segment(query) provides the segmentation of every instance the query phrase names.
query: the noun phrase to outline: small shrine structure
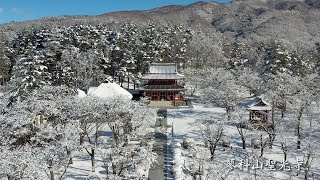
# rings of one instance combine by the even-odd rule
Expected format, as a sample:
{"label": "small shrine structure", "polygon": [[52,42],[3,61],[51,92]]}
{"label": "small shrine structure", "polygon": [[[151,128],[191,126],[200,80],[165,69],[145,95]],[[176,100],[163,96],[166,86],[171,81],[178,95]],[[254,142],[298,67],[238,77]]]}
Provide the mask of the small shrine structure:
{"label": "small shrine structure", "polygon": [[249,122],[254,124],[257,123],[268,123],[268,115],[271,110],[272,109],[270,104],[266,102],[260,97],[255,97],[246,101],[243,105],[249,112]]}

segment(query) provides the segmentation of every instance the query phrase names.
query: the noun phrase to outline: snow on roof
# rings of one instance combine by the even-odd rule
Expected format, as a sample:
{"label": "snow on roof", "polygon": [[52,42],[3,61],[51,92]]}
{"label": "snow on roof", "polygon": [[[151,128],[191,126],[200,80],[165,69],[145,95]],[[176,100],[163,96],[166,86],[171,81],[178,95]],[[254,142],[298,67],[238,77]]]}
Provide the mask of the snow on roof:
{"label": "snow on roof", "polygon": [[87,94],[89,95],[93,94],[91,93],[93,92],[98,88],[96,87],[89,87]]}
{"label": "snow on roof", "polygon": [[252,98],[248,100],[243,103],[243,107],[249,110],[271,110],[271,105],[263,100],[261,97],[256,97]]}
{"label": "snow on roof", "polygon": [[126,98],[131,100],[133,96],[132,95],[132,94],[115,83],[107,82],[109,83],[102,83],[97,87],[90,87],[88,91],[87,95],[85,93],[85,92],[79,89],[78,90],[78,97],[82,98],[86,96],[93,96],[104,98],[111,98],[119,96]]}
{"label": "snow on roof", "polygon": [[173,63],[152,63],[149,68],[149,73],[156,74],[173,74],[177,73],[177,69],[175,64]]}
{"label": "snow on roof", "polygon": [[145,80],[152,79],[182,79],[185,77],[182,75],[177,73],[175,74],[166,74],[158,73],[156,74],[146,74],[141,77],[141,79],[147,79]]}
{"label": "snow on roof", "polygon": [[177,72],[177,67],[175,63],[153,63],[149,66],[149,70],[148,73],[144,74],[141,79],[149,80],[152,79],[165,79],[169,80],[178,79],[182,79],[185,77]]}
{"label": "snow on roof", "polygon": [[91,96],[95,96],[103,98],[109,98],[119,96],[123,97],[127,99],[132,99],[133,95],[121,87],[117,84],[113,82],[114,83],[108,82],[110,83],[102,83],[89,95]]}
{"label": "snow on roof", "polygon": [[250,110],[265,111],[266,110],[267,111],[271,110],[271,107],[269,106],[254,106],[246,109]]}
{"label": "snow on roof", "polygon": [[87,94],[83,91],[79,89],[77,89],[78,93],[78,95],[76,95],[80,98],[83,98],[87,96]]}

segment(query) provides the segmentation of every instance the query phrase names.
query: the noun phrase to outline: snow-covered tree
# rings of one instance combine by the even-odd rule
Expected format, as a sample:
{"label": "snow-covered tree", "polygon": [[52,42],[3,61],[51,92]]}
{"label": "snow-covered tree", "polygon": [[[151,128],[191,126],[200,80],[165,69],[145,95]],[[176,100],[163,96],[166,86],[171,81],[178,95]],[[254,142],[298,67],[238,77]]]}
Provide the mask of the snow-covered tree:
{"label": "snow-covered tree", "polygon": [[290,109],[293,110],[293,120],[295,127],[295,133],[297,137],[297,149],[301,149],[302,129],[302,122],[305,118],[305,114],[308,109],[312,103],[312,102],[316,100],[315,98],[317,94],[316,93],[318,90],[315,92],[310,89],[310,91],[306,85],[309,84],[308,79],[309,78],[305,78],[304,81],[302,79],[299,83],[298,89],[297,93],[296,93],[292,95],[288,98],[289,104],[288,104]]}
{"label": "snow-covered tree", "polygon": [[[68,122],[60,110],[60,105],[55,102],[60,102],[65,96],[66,90],[62,87],[48,87],[46,86],[34,91],[31,95],[21,102],[15,103],[11,106],[4,109],[0,117],[1,130],[2,136],[0,142],[0,147],[6,157],[0,168],[4,169],[1,175],[9,178],[36,179],[52,179],[56,176],[62,177],[65,173],[70,163],[71,151],[76,149],[75,142],[78,137],[74,135],[78,130],[78,126],[76,122]],[[53,96],[55,92],[61,96]]]}
{"label": "snow-covered tree", "polygon": [[222,68],[204,70],[204,73],[201,73],[203,80],[201,81],[201,85],[203,89],[202,95],[202,99],[207,102],[215,104],[226,109],[226,112],[228,116],[228,121],[232,117],[230,116],[232,111],[234,107],[240,104],[244,101],[247,92],[248,92],[246,88],[238,84],[237,80],[234,75],[234,74],[227,70]]}
{"label": "snow-covered tree", "polygon": [[214,157],[214,154],[216,150],[218,143],[220,140],[223,134],[224,127],[223,123],[216,121],[208,119],[203,119],[198,122],[201,135],[204,140],[207,147],[209,148],[210,152],[210,157],[213,161]]}
{"label": "snow-covered tree", "polygon": [[[278,108],[281,112],[283,119],[287,104],[288,97],[294,94],[298,91],[299,83],[299,77],[295,76],[292,76],[286,73],[278,73],[278,74],[270,76],[265,84],[267,92],[266,93],[266,97],[269,98],[272,106],[272,108]],[[274,125],[274,122],[272,118],[272,122]],[[271,111],[273,112],[275,110],[274,109]]]}
{"label": "snow-covered tree", "polygon": [[245,149],[246,149],[246,142],[247,134],[246,123],[244,118],[246,114],[243,109],[237,108],[236,108],[232,115],[232,118],[235,123],[236,123],[236,127],[241,139],[242,143],[242,148]]}
{"label": "snow-covered tree", "polygon": [[7,39],[5,39],[3,32],[0,32],[0,63],[1,61],[0,68],[0,84],[4,85],[8,81],[10,80],[11,73],[10,75],[11,65],[12,63],[10,57],[12,53],[13,53],[11,48],[9,48],[9,43]]}

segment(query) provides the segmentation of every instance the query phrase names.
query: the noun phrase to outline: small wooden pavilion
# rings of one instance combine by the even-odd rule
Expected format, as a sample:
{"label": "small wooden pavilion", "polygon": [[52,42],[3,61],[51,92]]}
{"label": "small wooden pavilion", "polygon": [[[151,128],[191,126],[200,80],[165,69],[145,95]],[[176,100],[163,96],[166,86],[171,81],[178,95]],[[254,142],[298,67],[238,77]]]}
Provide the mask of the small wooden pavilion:
{"label": "small wooden pavilion", "polygon": [[141,92],[146,96],[149,97],[150,101],[172,101],[174,106],[185,103],[184,98],[184,93],[186,89],[182,86],[177,83],[185,78],[184,76],[178,73],[176,64],[172,63],[152,63],[149,67],[148,72],[142,76],[141,80],[145,82],[144,86],[137,89]]}
{"label": "small wooden pavilion", "polygon": [[252,123],[268,123],[268,115],[271,110],[271,106],[260,97],[255,97],[248,100],[244,103],[244,107],[249,111],[249,122]]}

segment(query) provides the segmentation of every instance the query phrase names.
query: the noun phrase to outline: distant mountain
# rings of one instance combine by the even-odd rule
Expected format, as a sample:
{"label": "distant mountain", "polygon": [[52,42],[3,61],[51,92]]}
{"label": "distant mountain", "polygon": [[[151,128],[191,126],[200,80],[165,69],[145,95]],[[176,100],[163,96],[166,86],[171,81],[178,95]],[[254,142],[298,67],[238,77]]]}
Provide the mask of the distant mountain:
{"label": "distant mountain", "polygon": [[96,16],[71,16],[49,17],[38,20],[19,23],[9,23],[0,25],[1,28],[9,28],[13,30],[19,29],[33,25],[41,25],[46,24],[50,25],[67,26],[71,24],[77,24],[84,23],[88,24],[111,23],[117,23],[129,19],[142,25],[154,20],[158,25],[175,24],[179,24],[192,29],[215,33],[213,32],[217,31],[237,39],[237,38],[254,39],[257,37],[260,39],[268,39],[279,38],[284,39],[293,44],[301,43],[309,45],[320,41],[320,9],[320,0],[237,0],[226,4],[214,2],[197,2],[186,6],[178,5],[167,6],[144,11],[125,11],[108,13]]}
{"label": "distant mountain", "polygon": [[279,44],[292,53],[298,54],[305,57],[312,52],[312,58],[316,56],[320,59],[319,49],[320,37],[320,0],[235,0],[229,3],[207,2],[201,1],[187,5],[173,5],[156,8],[144,11],[123,11],[107,13],[95,16],[87,16],[83,15],[75,16],[68,16],[48,17],[32,21],[18,22],[14,22],[0,25],[0,30],[2,29],[7,35],[12,37],[16,33],[23,29],[38,28],[62,27],[68,27],[72,25],[96,25],[103,24],[116,29],[120,27],[122,23],[129,20],[134,23],[140,26],[147,26],[149,22],[154,22],[157,26],[180,25],[187,29],[191,29],[195,32],[191,46],[194,50],[200,47],[201,51],[207,46],[207,51],[213,51],[212,58],[222,59],[225,57],[229,60],[237,54],[237,46],[242,45],[241,55],[243,59],[257,59],[252,61],[252,65],[254,66],[258,58],[261,58],[262,50],[266,50],[268,45],[273,44]]}

